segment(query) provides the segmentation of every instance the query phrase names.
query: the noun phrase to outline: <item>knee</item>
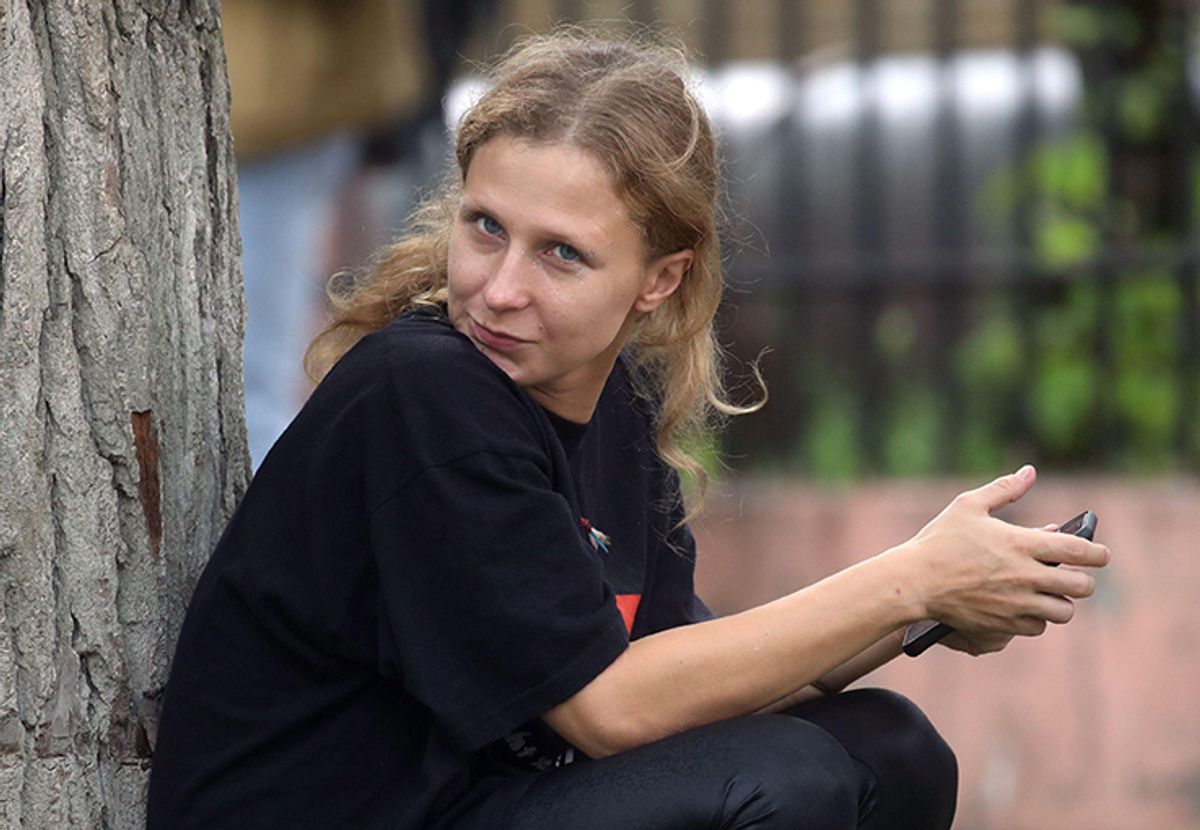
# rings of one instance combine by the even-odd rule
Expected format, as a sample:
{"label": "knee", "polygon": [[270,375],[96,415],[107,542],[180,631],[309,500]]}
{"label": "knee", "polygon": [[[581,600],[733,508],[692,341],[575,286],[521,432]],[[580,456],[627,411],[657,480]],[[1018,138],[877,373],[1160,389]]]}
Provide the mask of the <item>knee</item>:
{"label": "knee", "polygon": [[957,782],[957,762],[953,751],[919,707],[901,694],[886,689],[863,689],[845,693],[858,697],[870,712],[867,720],[871,725],[877,746],[897,762],[929,770],[930,778]]}
{"label": "knee", "polygon": [[958,767],[954,752],[920,709],[903,695],[885,689],[864,689],[845,693],[857,697],[857,702],[865,711],[863,721],[871,728],[870,758],[864,758],[880,780],[892,782],[905,792],[904,800],[923,817],[912,826],[935,827],[949,827],[956,806],[958,779]]}
{"label": "knee", "polygon": [[768,828],[790,828],[814,825],[831,828],[856,827],[859,808],[859,794],[854,763],[842,745],[820,727],[787,716],[761,715],[742,719],[738,744],[743,751],[725,788],[724,799],[726,816],[737,816],[740,821],[755,821],[750,826]]}

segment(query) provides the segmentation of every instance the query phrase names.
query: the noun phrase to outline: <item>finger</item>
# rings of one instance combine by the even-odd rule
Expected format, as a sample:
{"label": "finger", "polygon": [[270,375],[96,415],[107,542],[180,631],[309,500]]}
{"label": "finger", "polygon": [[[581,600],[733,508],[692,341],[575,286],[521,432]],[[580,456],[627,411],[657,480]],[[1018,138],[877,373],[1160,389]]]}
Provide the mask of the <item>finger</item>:
{"label": "finger", "polygon": [[1021,498],[1033,485],[1036,479],[1036,469],[1031,465],[1025,465],[1015,473],[1002,476],[987,484],[963,494],[963,497],[979,504],[990,513]]}
{"label": "finger", "polygon": [[1029,615],[1049,623],[1066,624],[1074,617],[1075,604],[1065,597],[1040,594],[1035,601],[1035,610]]}
{"label": "finger", "polygon": [[1015,633],[1021,636],[1032,637],[1040,636],[1045,630],[1047,626],[1047,620],[1032,616],[1022,616],[1014,619],[1013,626]]}
{"label": "finger", "polygon": [[1091,574],[1080,571],[1065,569],[1048,570],[1037,579],[1036,588],[1041,592],[1058,596],[1079,599],[1090,597],[1094,594],[1096,582]]}
{"label": "finger", "polygon": [[990,634],[975,638],[974,645],[979,654],[990,653],[994,653],[1003,650],[1012,639],[1013,635],[1009,634]]}
{"label": "finger", "polygon": [[1056,523],[1052,523],[1042,526],[1041,530],[1045,531],[1056,532],[1060,526]]}
{"label": "finger", "polygon": [[1037,535],[1033,541],[1036,546],[1034,550],[1034,557],[1045,564],[1062,564],[1096,568],[1106,566],[1110,559],[1110,551],[1105,545],[1067,534],[1045,534],[1035,531]]}

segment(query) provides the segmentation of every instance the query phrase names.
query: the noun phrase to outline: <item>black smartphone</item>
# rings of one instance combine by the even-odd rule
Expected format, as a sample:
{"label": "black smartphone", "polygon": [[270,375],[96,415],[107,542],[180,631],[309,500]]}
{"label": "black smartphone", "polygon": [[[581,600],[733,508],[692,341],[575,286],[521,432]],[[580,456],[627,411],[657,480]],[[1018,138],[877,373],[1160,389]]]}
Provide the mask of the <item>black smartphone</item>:
{"label": "black smartphone", "polygon": [[[916,657],[953,631],[949,625],[932,620],[924,620],[907,626],[901,647],[906,655]],[[1093,540],[1097,524],[1096,514],[1089,510],[1079,514],[1066,522],[1059,528],[1058,532],[1070,534]]]}

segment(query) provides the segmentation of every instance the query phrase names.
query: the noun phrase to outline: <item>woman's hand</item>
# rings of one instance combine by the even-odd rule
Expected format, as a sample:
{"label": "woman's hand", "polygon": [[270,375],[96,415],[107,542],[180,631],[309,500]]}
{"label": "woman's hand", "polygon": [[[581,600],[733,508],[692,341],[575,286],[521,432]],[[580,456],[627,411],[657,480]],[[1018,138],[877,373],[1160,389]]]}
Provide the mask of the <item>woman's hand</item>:
{"label": "woman's hand", "polygon": [[[941,640],[939,644],[947,648],[976,656],[998,652],[1004,649],[1016,635],[1010,634],[981,631],[966,633],[955,630]],[[1044,531],[1054,532],[1059,529],[1059,524],[1053,523],[1042,527]],[[1043,630],[1045,624],[1041,623]]]}
{"label": "woman's hand", "polygon": [[984,631],[966,633],[955,630],[943,638],[939,644],[952,650],[963,652],[975,656],[998,652],[1005,648],[1015,635],[988,632]]}
{"label": "woman's hand", "polygon": [[1043,632],[1047,623],[1067,623],[1074,614],[1074,600],[1092,595],[1096,583],[1091,574],[1072,568],[1050,568],[1050,564],[1100,568],[1110,559],[1107,547],[1075,536],[1016,526],[992,517],[989,513],[1021,498],[1032,487],[1037,474],[1030,465],[1017,472],[957,496],[952,503],[905,545],[916,569],[916,584],[921,594],[929,617],[952,625],[957,633],[944,641],[950,647],[976,654],[1000,650],[1013,635],[1035,636]]}

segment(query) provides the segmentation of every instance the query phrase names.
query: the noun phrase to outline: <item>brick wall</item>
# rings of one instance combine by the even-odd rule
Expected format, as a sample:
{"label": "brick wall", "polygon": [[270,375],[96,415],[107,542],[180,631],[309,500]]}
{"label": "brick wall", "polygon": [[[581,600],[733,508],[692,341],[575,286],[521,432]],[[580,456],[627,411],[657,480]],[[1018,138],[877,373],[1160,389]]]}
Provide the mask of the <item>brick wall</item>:
{"label": "brick wall", "polygon": [[[1029,496],[1001,515],[1030,527],[1064,520],[1087,507],[1099,514],[1098,539],[1111,547],[1114,559],[1100,578],[1096,596],[1080,604],[1071,625],[1050,627],[1042,638],[1015,640],[1003,653],[974,658],[937,647],[916,660],[902,657],[863,682],[899,690],[919,703],[957,751],[961,769],[958,830],[1065,830],[1200,829],[1200,482],[1189,480],[1067,479],[1044,475]],[[711,498],[706,515],[695,527],[700,547],[698,591],[718,613],[729,613],[777,597],[910,537],[969,481],[874,482],[843,489],[791,483],[736,483]]]}

